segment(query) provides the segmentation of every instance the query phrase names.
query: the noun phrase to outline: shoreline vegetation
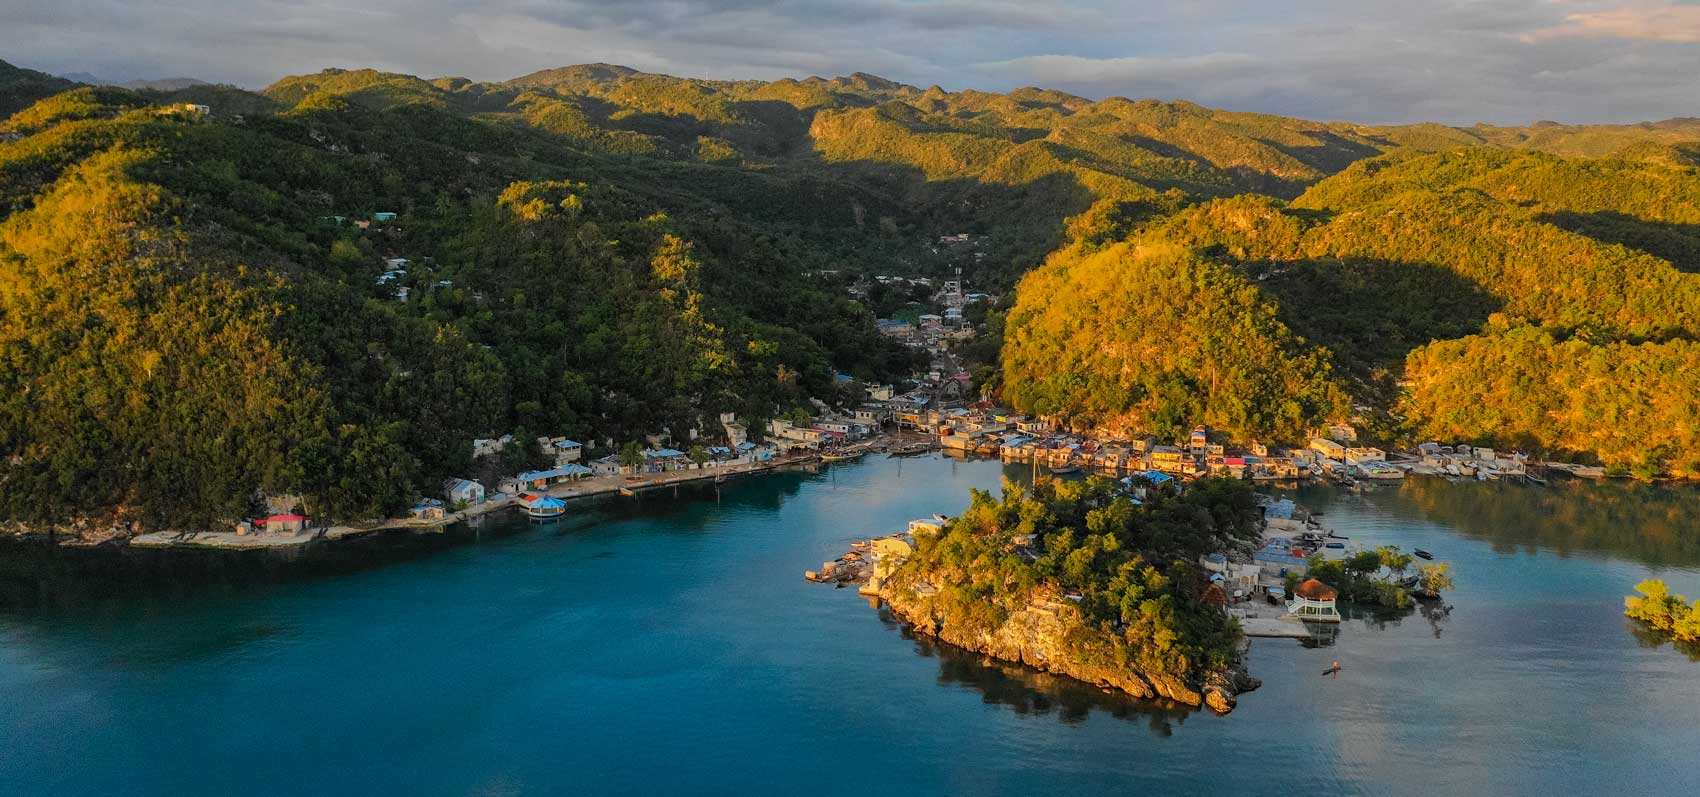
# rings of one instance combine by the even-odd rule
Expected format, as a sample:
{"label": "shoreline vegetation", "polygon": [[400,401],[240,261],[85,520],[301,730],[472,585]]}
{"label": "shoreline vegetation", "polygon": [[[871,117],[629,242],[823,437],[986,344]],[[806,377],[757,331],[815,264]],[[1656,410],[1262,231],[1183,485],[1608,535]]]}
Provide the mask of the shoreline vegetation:
{"label": "shoreline vegetation", "polygon": [[[1415,558],[1390,545],[1330,559],[1319,548],[1302,570],[1281,568],[1286,580],[1265,585],[1252,551],[1271,540],[1266,500],[1246,481],[1218,476],[1198,478],[1182,488],[1174,481],[1137,487],[1094,475],[1077,482],[1045,477],[1024,488],[1006,478],[1000,498],[975,489],[969,509],[957,518],[911,521],[908,531],[856,543],[852,551],[804,576],[812,582],[855,586],[915,632],[970,651],[1146,699],[1162,699],[1223,714],[1233,711],[1238,695],[1261,684],[1244,666],[1250,637],[1310,637],[1312,633],[1289,603],[1285,624],[1256,613],[1257,588],[1276,606],[1283,594],[1307,597],[1298,604],[1321,609],[1320,622],[1339,622],[1334,601],[1375,611],[1408,611],[1423,603],[1425,616],[1450,613],[1440,594],[1454,586],[1448,563],[1425,564],[1407,578]],[[1257,587],[1230,598],[1220,571],[1227,569]]]}
{"label": "shoreline vegetation", "polygon": [[1624,598],[1625,615],[1639,624],[1653,644],[1662,644],[1667,641],[1672,642],[1692,659],[1700,660],[1700,600],[1690,602],[1684,595],[1670,593],[1668,585],[1661,580],[1649,579],[1636,585],[1637,594]]}
{"label": "shoreline vegetation", "polygon": [[1261,513],[1249,484],[1222,479],[1200,479],[1183,493],[1166,492],[1142,504],[1119,492],[1111,480],[1094,478],[1083,481],[1041,480],[1028,489],[1006,481],[1001,498],[975,490],[970,508],[935,532],[916,533],[914,553],[884,576],[878,592],[895,614],[919,631],[958,646],[1147,698],[1160,697],[1225,713],[1234,707],[1237,695],[1259,685],[1243,668],[1243,635],[1225,612],[1206,603],[1207,575],[1196,563],[1205,554],[1229,548],[1248,550],[1258,535]]}

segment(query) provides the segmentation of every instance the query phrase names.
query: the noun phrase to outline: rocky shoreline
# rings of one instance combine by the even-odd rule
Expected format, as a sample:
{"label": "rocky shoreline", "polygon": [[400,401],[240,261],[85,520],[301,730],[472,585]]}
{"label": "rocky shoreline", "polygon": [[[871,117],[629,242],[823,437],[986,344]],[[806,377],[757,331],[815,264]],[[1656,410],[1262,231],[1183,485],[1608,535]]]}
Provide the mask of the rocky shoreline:
{"label": "rocky shoreline", "polygon": [[929,609],[927,584],[913,590],[884,586],[878,594],[895,616],[916,631],[958,647],[1110,689],[1115,689],[1141,699],[1165,698],[1190,707],[1206,707],[1222,715],[1234,709],[1239,694],[1255,689],[1262,683],[1247,672],[1242,663],[1229,671],[1213,672],[1196,682],[1140,672],[1135,669],[1084,662],[1070,652],[1065,640],[1084,632],[1075,606],[1061,596],[1048,595],[1033,601],[990,633],[976,633],[942,623],[940,617]]}
{"label": "rocky shoreline", "polygon": [[[929,583],[901,584],[890,579],[904,558],[902,552],[914,539],[907,532],[855,543],[853,550],[804,574],[807,581],[858,587],[861,594],[878,600],[911,631],[972,652],[1123,693],[1139,699],[1166,699],[1192,708],[1205,707],[1224,715],[1236,707],[1238,695],[1258,688],[1262,684],[1245,669],[1243,656],[1249,641],[1242,636],[1237,663],[1227,670],[1207,673],[1202,678],[1183,680],[1128,668],[1083,661],[1076,653],[1081,635],[1094,633],[1086,627],[1075,604],[1064,596],[1042,591],[990,633],[947,624],[932,605],[931,596],[939,592],[939,585]],[[1101,651],[1104,661],[1115,657],[1108,644]],[[901,543],[896,549],[880,543],[888,539]]]}

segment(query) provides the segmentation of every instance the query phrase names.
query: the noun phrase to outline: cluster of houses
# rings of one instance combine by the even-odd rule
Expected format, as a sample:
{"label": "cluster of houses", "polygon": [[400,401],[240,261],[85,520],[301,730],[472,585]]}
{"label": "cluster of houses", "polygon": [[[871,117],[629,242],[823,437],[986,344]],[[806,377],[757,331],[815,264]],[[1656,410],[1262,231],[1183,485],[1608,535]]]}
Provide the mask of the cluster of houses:
{"label": "cluster of houses", "polygon": [[[1504,477],[1515,478],[1528,478],[1527,456],[1521,452],[1513,453],[1497,452],[1492,448],[1463,445],[1451,446],[1431,442],[1418,445],[1419,461],[1409,468],[1413,473],[1475,479],[1486,481]],[[1571,471],[1584,476],[1603,476],[1603,469],[1580,467]]]}
{"label": "cluster of houses", "polygon": [[[878,319],[877,324],[879,331],[914,348],[925,349],[940,356],[951,341],[972,339],[975,331],[973,326],[964,320],[963,313],[967,305],[993,300],[989,294],[964,292],[962,278],[958,277],[941,281],[933,300],[939,305],[941,312],[920,314],[914,322],[891,319]],[[911,284],[923,284],[932,287],[932,280],[924,278],[906,280],[894,277],[876,277],[879,281],[902,280]]]}
{"label": "cluster of houses", "polygon": [[938,436],[943,449],[966,454],[1001,457],[1005,462],[1038,464],[1054,469],[1085,469],[1119,474],[1158,473],[1179,477],[1218,475],[1257,480],[1285,480],[1313,478],[1396,480],[1403,478],[1410,461],[1393,464],[1382,449],[1355,445],[1355,430],[1346,425],[1330,426],[1303,448],[1273,449],[1256,441],[1242,447],[1217,441],[1205,427],[1195,427],[1185,439],[1166,442],[1149,435],[1124,438],[1070,434],[1057,431],[1050,421],[996,408],[953,406],[946,404],[937,407],[911,406],[894,410],[893,419],[899,429]]}

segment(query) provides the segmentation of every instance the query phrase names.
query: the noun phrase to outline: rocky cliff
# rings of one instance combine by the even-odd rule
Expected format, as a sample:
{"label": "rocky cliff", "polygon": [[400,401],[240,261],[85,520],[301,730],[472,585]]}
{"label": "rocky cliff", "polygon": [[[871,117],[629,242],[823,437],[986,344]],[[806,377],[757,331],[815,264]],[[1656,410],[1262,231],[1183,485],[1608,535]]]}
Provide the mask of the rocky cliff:
{"label": "rocky cliff", "polygon": [[1114,688],[1140,698],[1166,698],[1190,706],[1206,706],[1221,714],[1233,710],[1239,693],[1255,689],[1261,682],[1247,674],[1242,663],[1227,671],[1206,673],[1202,677],[1179,679],[1117,664],[1115,645],[1104,634],[1085,625],[1077,608],[1067,599],[1051,594],[1038,595],[1020,610],[1009,613],[1003,623],[988,632],[943,622],[942,614],[933,610],[932,585],[918,584],[914,589],[888,585],[879,592],[894,614],[918,631],[956,646],[1108,688]]}

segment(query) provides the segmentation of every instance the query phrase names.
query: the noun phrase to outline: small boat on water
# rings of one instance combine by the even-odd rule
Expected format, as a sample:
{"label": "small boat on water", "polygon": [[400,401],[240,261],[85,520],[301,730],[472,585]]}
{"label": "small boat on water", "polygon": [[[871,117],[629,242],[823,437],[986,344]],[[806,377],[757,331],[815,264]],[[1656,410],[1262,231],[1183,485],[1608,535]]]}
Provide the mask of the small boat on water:
{"label": "small boat on water", "polygon": [[1344,543],[1338,542],[1329,542],[1325,543],[1325,547],[1331,549],[1343,549],[1346,547]]}
{"label": "small boat on water", "polygon": [[1534,474],[1525,474],[1525,479],[1530,483],[1541,486],[1545,486],[1549,483],[1545,478],[1533,475]]}
{"label": "small boat on water", "polygon": [[1049,467],[1048,470],[1055,475],[1064,475],[1078,472],[1083,468],[1080,464],[1070,463],[1060,466]]}
{"label": "small boat on water", "polygon": [[933,448],[931,445],[926,443],[919,443],[910,445],[897,447],[888,452],[888,457],[900,457],[911,456],[925,453]]}
{"label": "small boat on water", "polygon": [[1422,549],[1414,549],[1413,552],[1414,555],[1425,560],[1431,560],[1434,558],[1432,553]]}
{"label": "small boat on water", "polygon": [[853,452],[823,453],[820,458],[826,462],[834,462],[854,460],[862,456],[866,452],[862,451],[855,451]]}
{"label": "small boat on water", "polygon": [[620,486],[618,490],[619,494],[626,497],[634,497],[638,494],[635,490],[627,486]]}
{"label": "small boat on water", "polygon": [[548,496],[528,493],[520,496],[520,502],[525,513],[534,520],[551,520],[559,518],[565,514],[567,503],[563,500]]}

